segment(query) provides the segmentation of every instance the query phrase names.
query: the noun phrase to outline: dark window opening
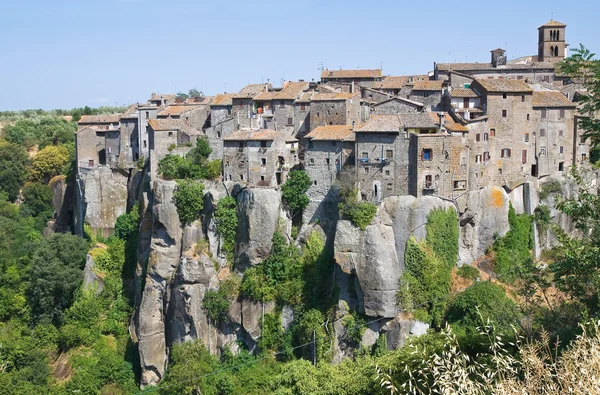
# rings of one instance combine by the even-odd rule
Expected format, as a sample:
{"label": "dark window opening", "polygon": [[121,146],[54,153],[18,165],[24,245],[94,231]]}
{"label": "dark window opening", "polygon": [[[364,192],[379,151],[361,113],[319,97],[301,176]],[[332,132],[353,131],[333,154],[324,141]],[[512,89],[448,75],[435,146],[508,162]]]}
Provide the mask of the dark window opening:
{"label": "dark window opening", "polygon": [[432,159],[432,150],[430,149],[423,149],[422,154],[422,160],[427,161],[433,160]]}
{"label": "dark window opening", "polygon": [[507,117],[507,110],[502,110],[502,117]]}

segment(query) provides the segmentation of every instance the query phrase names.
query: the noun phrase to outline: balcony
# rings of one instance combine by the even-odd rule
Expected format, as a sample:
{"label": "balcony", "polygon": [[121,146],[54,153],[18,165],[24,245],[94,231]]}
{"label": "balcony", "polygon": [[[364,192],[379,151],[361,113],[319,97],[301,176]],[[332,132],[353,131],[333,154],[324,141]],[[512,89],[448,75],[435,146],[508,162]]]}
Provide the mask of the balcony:
{"label": "balcony", "polygon": [[360,164],[365,166],[369,165],[374,166],[385,166],[390,164],[391,162],[391,158],[371,158],[373,159],[367,158],[360,158],[359,161]]}
{"label": "balcony", "polygon": [[433,191],[437,190],[437,186],[435,182],[429,181],[425,181],[422,185],[422,189],[425,191]]}

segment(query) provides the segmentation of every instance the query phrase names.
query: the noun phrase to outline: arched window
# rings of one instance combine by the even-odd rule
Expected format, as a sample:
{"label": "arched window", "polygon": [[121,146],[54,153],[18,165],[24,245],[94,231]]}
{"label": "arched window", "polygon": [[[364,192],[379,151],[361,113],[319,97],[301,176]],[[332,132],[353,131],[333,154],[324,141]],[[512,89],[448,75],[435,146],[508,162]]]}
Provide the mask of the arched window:
{"label": "arched window", "polygon": [[554,56],[557,57],[558,57],[558,47],[559,46],[555,47],[554,52]]}
{"label": "arched window", "polygon": [[550,49],[550,56],[554,56],[554,46],[551,46]]}
{"label": "arched window", "polygon": [[556,33],[556,41],[559,41],[560,40],[559,35],[560,37],[560,33],[558,32],[561,32],[557,30]]}

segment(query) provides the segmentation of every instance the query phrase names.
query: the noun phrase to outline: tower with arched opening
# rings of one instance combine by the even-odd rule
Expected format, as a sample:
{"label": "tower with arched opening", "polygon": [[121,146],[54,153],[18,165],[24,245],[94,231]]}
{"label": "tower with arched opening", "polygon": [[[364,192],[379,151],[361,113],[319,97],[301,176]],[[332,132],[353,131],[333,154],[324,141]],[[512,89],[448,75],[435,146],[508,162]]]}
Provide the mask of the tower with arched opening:
{"label": "tower with arched opening", "polygon": [[551,20],[549,22],[543,25],[538,28],[539,33],[538,48],[538,62],[550,62],[555,63],[565,58],[566,54],[566,48],[568,45],[565,41],[565,35],[566,25],[557,21]]}

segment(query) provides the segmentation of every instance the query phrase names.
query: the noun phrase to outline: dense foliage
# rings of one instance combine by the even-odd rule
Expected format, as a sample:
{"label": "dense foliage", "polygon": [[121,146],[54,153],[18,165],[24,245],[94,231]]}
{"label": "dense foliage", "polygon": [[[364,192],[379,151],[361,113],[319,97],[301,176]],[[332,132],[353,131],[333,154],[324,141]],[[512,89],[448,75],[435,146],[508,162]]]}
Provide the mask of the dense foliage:
{"label": "dense foliage", "polygon": [[69,163],[70,155],[68,149],[64,146],[47,146],[36,154],[32,162],[31,171],[31,180],[34,181],[42,182],[46,184],[54,177],[60,174],[64,174],[66,171],[66,167]]}
{"label": "dense foliage", "polygon": [[178,180],[176,189],[173,196],[173,200],[177,210],[181,224],[187,224],[192,222],[198,218],[203,208],[204,189],[204,185],[199,182],[188,180]]}
{"label": "dense foliage", "polygon": [[354,225],[362,230],[365,230],[367,226],[371,223],[377,212],[377,206],[369,202],[359,202],[357,197],[358,191],[352,187],[341,191],[340,193],[342,200],[342,202],[338,204],[342,214],[348,218]]}
{"label": "dense foliage", "polygon": [[24,216],[32,217],[36,224],[36,228],[41,231],[45,227],[48,220],[52,218],[54,209],[52,202],[53,193],[50,187],[44,184],[36,182],[31,183],[27,183],[22,190],[23,201],[20,207],[21,211]]}
{"label": "dense foliage", "polygon": [[292,170],[288,175],[286,182],[281,187],[282,200],[294,217],[295,216],[307,207],[310,202],[310,200],[306,194],[311,184],[310,178],[306,172],[302,170]]}
{"label": "dense foliage", "polygon": [[217,234],[222,238],[223,245],[222,246],[223,251],[227,254],[229,260],[233,261],[233,254],[235,247],[235,241],[237,233],[238,222],[237,211],[237,204],[236,199],[230,196],[226,196],[218,201],[214,216]]}
{"label": "dense foliage", "polygon": [[505,236],[497,239],[493,247],[495,258],[495,272],[501,277],[503,281],[511,282],[515,280],[518,270],[525,265],[532,259],[530,251],[532,247],[533,240],[532,231],[532,220],[531,216],[525,214],[517,215],[511,203],[509,210],[508,218],[510,229]]}
{"label": "dense foliage", "polygon": [[25,149],[19,145],[10,143],[0,139],[0,192],[6,192],[10,201],[15,201],[23,184],[27,180],[29,173],[29,158]]}
{"label": "dense foliage", "polygon": [[198,138],[196,147],[192,148],[185,157],[174,154],[167,155],[159,161],[158,168],[160,174],[167,179],[208,179],[213,180],[218,178],[221,174],[222,163],[220,159],[209,161],[208,158],[212,151],[207,138]]}
{"label": "dense foliage", "polygon": [[74,141],[74,134],[76,130],[76,124],[59,117],[44,116],[46,117],[27,119],[19,119],[13,124],[5,125],[2,130],[2,136],[8,141],[27,148],[28,149],[37,145],[41,148],[50,145],[60,145]]}

